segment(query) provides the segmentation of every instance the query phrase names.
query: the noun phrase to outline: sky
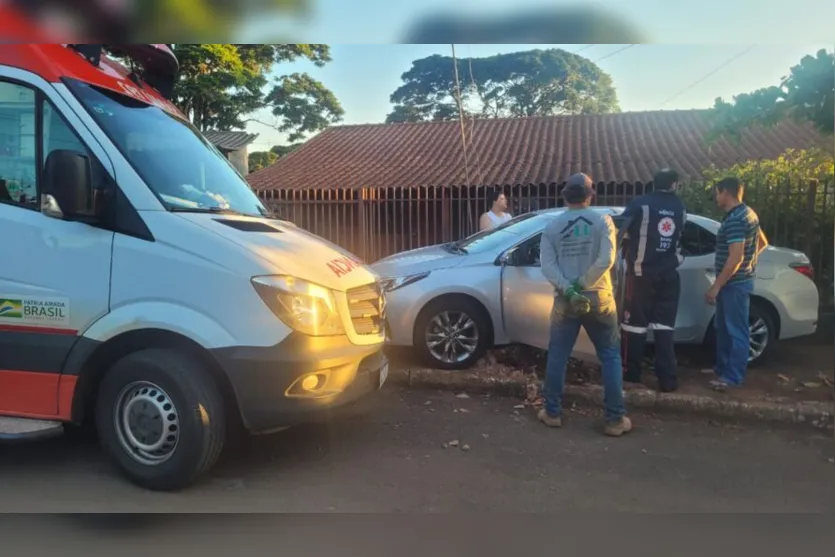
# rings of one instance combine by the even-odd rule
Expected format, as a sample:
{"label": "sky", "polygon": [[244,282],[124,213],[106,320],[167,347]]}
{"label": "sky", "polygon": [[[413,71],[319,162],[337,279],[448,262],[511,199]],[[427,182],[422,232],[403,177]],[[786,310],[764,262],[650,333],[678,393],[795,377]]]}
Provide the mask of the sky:
{"label": "sky", "polygon": [[[823,47],[832,51],[832,43],[784,45],[762,44],[684,45],[639,44],[599,61],[598,65],[612,76],[622,111],[635,111],[710,108],[718,96],[730,100],[734,95],[777,84],[804,55],[813,54]],[[308,73],[325,84],[339,99],[345,111],[343,124],[381,123],[391,110],[390,95],[401,83],[400,76],[411,67],[411,61],[435,54],[451,55],[451,45],[399,44],[331,44],[332,61],[321,69],[306,61],[279,65],[274,73],[278,75],[299,71]],[[595,61],[623,48],[628,45],[614,45],[456,44],[457,57],[480,57],[539,48],[563,48],[571,52],[583,48],[579,54]],[[270,127],[253,122],[248,125],[247,131],[259,134],[249,151],[267,150],[273,145],[286,143],[284,136]],[[272,123],[273,117],[268,113],[257,115],[260,120]]]}

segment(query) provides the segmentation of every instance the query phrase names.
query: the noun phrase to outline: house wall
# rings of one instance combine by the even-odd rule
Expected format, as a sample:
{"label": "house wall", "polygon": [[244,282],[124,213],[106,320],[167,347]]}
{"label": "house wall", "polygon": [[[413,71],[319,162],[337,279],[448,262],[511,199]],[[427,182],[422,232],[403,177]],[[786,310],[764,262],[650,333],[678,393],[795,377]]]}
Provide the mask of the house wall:
{"label": "house wall", "polygon": [[227,156],[229,160],[244,177],[249,173],[248,154],[248,147],[245,146],[237,150],[229,152]]}

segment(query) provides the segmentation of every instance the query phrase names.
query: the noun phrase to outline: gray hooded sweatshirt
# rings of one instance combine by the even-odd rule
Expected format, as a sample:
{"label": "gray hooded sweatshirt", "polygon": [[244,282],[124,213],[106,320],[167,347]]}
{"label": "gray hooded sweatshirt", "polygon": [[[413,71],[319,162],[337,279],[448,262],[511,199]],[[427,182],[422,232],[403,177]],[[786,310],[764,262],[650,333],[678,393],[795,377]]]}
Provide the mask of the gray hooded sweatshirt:
{"label": "gray hooded sweatshirt", "polygon": [[544,276],[554,285],[557,296],[562,297],[564,292],[576,282],[580,283],[584,294],[591,299],[593,307],[607,306],[614,301],[612,280],[610,271],[616,260],[616,228],[611,217],[590,208],[567,209],[550,223],[543,232],[540,251],[541,266]]}

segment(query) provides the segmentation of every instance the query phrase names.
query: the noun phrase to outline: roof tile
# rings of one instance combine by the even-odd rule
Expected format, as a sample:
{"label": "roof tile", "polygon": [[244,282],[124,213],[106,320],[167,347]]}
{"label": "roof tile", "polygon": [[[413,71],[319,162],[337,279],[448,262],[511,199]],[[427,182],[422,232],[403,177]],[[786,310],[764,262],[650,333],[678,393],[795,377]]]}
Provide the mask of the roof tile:
{"label": "roof tile", "polygon": [[210,130],[202,133],[207,140],[218,148],[223,150],[234,151],[251,143],[259,135],[238,131],[228,131]]}
{"label": "roof tile", "polygon": [[472,126],[472,143],[468,146],[469,164],[465,167],[459,122],[354,125],[332,127],[313,138],[300,148],[268,167],[250,174],[247,178],[255,190],[320,188],[401,187],[460,185],[502,186],[561,182],[574,172],[587,172],[597,182],[649,182],[657,168],[674,167],[686,178],[699,179],[702,171],[712,163],[722,167],[749,160],[775,158],[789,148],[831,147],[831,143],[811,127],[786,121],[771,129],[759,128],[745,131],[739,144],[722,139],[709,146],[704,140],[709,128],[706,110],[635,112],[612,114],[476,120]]}

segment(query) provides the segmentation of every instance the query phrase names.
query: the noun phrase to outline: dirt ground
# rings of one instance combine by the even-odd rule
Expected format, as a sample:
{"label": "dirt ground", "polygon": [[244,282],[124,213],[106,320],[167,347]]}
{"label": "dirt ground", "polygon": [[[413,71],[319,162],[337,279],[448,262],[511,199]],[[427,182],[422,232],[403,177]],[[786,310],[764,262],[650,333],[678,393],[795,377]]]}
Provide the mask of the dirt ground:
{"label": "dirt ground", "polygon": [[[835,401],[835,315],[828,314],[823,316],[817,333],[813,336],[781,342],[775,349],[769,361],[765,361],[749,369],[746,384],[728,395],[745,400],[764,400],[790,402],[811,401]],[[692,394],[710,394],[709,382],[713,377],[711,368],[712,362],[700,347],[681,347],[677,350],[679,367],[680,392]],[[497,366],[526,369],[544,378],[545,352],[522,346],[510,346],[492,351],[476,366],[483,369]],[[599,368],[571,360],[567,380],[571,384],[599,383]],[[415,365],[409,353],[401,350],[394,350],[389,352],[394,365]],[[652,389],[657,385],[652,370],[652,356],[648,354],[643,383]]]}

